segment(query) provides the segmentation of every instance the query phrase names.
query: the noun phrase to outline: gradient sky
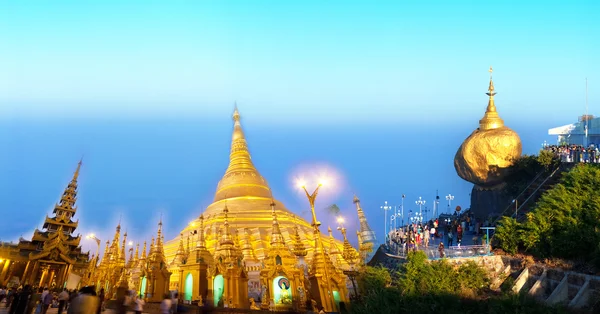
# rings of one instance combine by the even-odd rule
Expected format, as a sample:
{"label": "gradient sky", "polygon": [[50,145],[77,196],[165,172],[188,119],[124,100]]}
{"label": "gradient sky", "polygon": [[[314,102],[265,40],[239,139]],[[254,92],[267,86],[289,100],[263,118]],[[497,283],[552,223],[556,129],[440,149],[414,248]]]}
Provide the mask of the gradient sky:
{"label": "gradient sky", "polygon": [[460,143],[475,129],[487,103],[488,67],[493,64],[497,106],[503,120],[521,135],[525,153],[535,153],[547,137],[547,129],[574,122],[585,110],[585,77],[589,79],[589,113],[598,113],[600,4],[593,1],[254,1],[96,1],[0,1],[0,199],[0,239],[30,238],[32,230],[43,221],[69,180],[81,155],[86,155],[80,181],[79,213],[81,233],[96,232],[104,239],[111,236],[120,215],[135,242],[151,236],[160,212],[164,213],[168,239],[174,237],[185,224],[211,202],[217,183],[227,167],[233,103],[238,102],[254,162],[269,182],[277,198],[299,214],[307,207],[306,200],[294,190],[291,178],[305,168],[323,164],[338,171],[341,177],[335,191],[324,192],[320,207],[336,202],[348,216],[354,217],[351,194],[358,193],[373,227],[382,235],[383,217],[380,207],[385,199],[397,205],[403,192],[409,205],[420,196],[427,198],[429,208],[436,192],[456,195],[455,203],[467,208],[471,185],[457,177],[451,161]]}

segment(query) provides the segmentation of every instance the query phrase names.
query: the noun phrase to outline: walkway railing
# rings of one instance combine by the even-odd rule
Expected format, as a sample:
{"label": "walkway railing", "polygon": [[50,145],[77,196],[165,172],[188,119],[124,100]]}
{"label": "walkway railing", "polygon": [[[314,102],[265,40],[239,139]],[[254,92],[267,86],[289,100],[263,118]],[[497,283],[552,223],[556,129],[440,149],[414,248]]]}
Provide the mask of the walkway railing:
{"label": "walkway railing", "polygon": [[[459,258],[483,256],[491,255],[489,245],[463,245],[459,246],[444,247],[444,258]],[[387,254],[395,258],[405,258],[410,250],[406,248],[406,246],[393,244],[392,246],[387,246]],[[417,249],[424,252],[431,260],[440,259],[440,254],[437,245],[428,247],[420,246]]]}

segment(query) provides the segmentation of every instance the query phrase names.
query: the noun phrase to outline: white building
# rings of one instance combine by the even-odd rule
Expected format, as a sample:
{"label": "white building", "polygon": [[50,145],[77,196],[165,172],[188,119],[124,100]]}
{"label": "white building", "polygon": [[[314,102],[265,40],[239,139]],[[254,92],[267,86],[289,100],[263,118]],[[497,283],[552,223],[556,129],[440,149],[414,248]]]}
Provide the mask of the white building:
{"label": "white building", "polygon": [[[587,146],[591,144],[600,144],[600,118],[595,118],[591,115],[583,116],[579,117],[579,122],[549,129],[548,134],[557,136],[557,144],[571,144]],[[587,125],[587,142],[586,139],[586,123]]]}

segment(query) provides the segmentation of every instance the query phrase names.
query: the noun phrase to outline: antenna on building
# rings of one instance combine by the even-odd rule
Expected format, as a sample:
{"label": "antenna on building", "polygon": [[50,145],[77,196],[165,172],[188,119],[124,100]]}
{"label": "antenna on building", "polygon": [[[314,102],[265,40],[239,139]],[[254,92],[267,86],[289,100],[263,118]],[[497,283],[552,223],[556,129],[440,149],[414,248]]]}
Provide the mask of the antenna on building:
{"label": "antenna on building", "polygon": [[586,79],[586,99],[585,97],[586,105],[586,111],[585,130],[585,145],[587,148],[588,144],[588,125],[589,121],[588,112],[588,88],[587,77]]}

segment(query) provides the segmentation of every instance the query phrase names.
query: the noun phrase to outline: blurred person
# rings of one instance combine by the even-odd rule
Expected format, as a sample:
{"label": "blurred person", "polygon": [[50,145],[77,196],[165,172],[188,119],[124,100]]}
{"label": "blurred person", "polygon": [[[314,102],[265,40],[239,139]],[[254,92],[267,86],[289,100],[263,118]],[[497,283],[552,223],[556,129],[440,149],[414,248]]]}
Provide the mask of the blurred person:
{"label": "blurred person", "polygon": [[160,305],[160,313],[163,314],[171,314],[172,302],[170,297],[169,294],[165,294],[163,299]]}
{"label": "blurred person", "polygon": [[93,287],[84,287],[79,290],[79,294],[71,301],[69,308],[68,314],[96,314],[98,310],[99,304],[99,300],[97,296]]}
{"label": "blurred person", "polygon": [[58,295],[58,303],[59,301],[58,310],[58,314],[62,314],[63,309],[65,309],[65,307],[69,299],[69,294],[66,288]]}

